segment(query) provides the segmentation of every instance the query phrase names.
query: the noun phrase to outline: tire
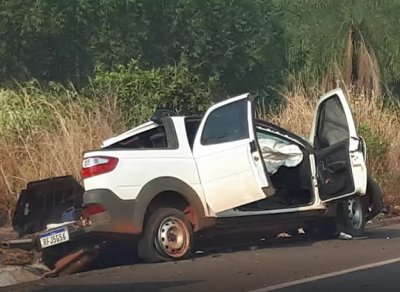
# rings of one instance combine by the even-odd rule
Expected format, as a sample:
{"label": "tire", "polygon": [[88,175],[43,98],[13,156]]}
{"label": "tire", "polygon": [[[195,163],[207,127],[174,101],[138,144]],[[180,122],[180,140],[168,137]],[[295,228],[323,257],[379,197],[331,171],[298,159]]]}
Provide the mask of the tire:
{"label": "tire", "polygon": [[366,210],[365,205],[361,197],[357,196],[352,196],[341,201],[338,206],[336,219],[338,232],[343,232],[349,234],[353,236],[361,236],[365,233],[366,214]]}
{"label": "tire", "polygon": [[366,217],[366,221],[368,221],[372,219],[382,211],[383,206],[382,197],[382,193],[380,188],[377,182],[369,175],[368,174],[367,181],[367,187],[366,194],[363,198],[364,205],[366,209],[367,213]]}
{"label": "tire", "polygon": [[144,230],[138,242],[138,254],[141,260],[150,263],[184,259],[189,256],[193,242],[193,231],[192,226],[182,211],[172,208],[159,208],[151,214],[145,222]]}

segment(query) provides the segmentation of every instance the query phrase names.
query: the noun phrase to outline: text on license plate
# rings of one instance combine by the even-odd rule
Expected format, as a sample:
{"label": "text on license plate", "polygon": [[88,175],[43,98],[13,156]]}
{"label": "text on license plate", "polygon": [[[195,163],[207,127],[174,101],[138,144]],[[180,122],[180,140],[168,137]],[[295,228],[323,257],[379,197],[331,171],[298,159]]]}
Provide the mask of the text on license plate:
{"label": "text on license plate", "polygon": [[40,239],[41,247],[44,248],[62,243],[68,241],[69,241],[69,235],[68,231],[66,227],[61,227],[63,228],[58,228],[42,234],[40,235]]}

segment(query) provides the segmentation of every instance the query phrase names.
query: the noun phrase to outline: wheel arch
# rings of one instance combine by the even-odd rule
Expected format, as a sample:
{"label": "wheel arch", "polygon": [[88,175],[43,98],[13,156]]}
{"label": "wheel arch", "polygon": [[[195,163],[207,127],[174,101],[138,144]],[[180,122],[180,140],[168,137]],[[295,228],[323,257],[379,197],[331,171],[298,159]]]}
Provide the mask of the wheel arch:
{"label": "wheel arch", "polygon": [[[152,210],[150,208],[155,201],[164,202],[168,201],[168,198],[174,198],[174,200],[183,200],[180,202],[186,202],[189,209],[181,210],[187,213],[191,213],[190,222],[191,220],[195,232],[213,224],[212,218],[206,216],[203,204],[195,190],[186,183],[179,179],[174,177],[160,177],[150,181],[143,186],[136,199],[136,206],[133,215],[133,219],[140,231],[143,231],[143,226],[147,212]],[[174,207],[173,205],[169,205],[165,202],[164,207]],[[166,199],[162,198],[165,196]]]}

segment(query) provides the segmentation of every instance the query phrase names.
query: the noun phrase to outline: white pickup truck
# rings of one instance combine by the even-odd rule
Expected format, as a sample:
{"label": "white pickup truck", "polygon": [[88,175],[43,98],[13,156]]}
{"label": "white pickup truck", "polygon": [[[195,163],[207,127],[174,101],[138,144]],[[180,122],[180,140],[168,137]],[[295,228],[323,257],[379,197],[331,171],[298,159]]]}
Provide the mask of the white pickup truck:
{"label": "white pickup truck", "polygon": [[253,103],[248,93],[218,103],[209,108],[203,117],[156,115],[148,122],[104,142],[102,148],[84,153],[82,176],[84,182],[83,207],[80,220],[86,222],[85,226],[72,224],[43,232],[40,236],[39,245],[43,249],[85,236],[135,235],[137,239],[137,251],[142,261],[151,262],[181,259],[189,256],[193,243],[194,234],[211,230],[222,232],[235,228],[282,231],[302,227],[308,230],[320,230],[331,233],[342,231],[356,236],[363,233],[366,221],[381,211],[381,195],[375,182],[367,175],[365,145],[363,139],[358,136],[349,105],[342,90],[336,89],[326,94],[319,101],[309,141],[277,126],[255,118]]}

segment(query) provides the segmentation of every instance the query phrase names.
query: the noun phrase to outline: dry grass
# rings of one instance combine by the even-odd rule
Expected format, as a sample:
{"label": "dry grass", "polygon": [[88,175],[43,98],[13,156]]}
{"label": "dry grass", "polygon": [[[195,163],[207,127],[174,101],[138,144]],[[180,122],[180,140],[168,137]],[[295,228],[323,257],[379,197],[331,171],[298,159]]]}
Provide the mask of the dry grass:
{"label": "dry grass", "polygon": [[40,100],[40,103],[26,103],[38,106],[46,107],[47,119],[51,120],[51,124],[33,125],[26,129],[16,137],[0,136],[0,217],[10,219],[12,211],[21,189],[25,187],[27,182],[53,176],[73,174],[78,180],[82,157],[82,152],[99,147],[102,141],[124,128],[121,115],[115,104],[111,99],[85,104],[80,100],[71,96],[67,96],[67,101],[62,103],[58,101],[49,101],[48,97],[40,96],[40,94],[32,96],[26,95],[26,99]]}
{"label": "dry grass", "polygon": [[[382,188],[386,203],[391,204],[400,204],[400,197],[398,191],[400,188],[400,129],[399,104],[384,105],[382,98],[376,96],[361,94],[353,94],[347,90],[349,102],[359,130],[359,134],[363,135],[367,142],[368,154],[368,168],[378,180]],[[304,137],[309,138],[312,124],[318,99],[326,89],[314,88],[305,88],[298,82],[293,81],[288,89],[280,92],[285,101],[284,105],[278,111],[273,114],[268,114],[265,110],[261,114],[268,120]]]}

